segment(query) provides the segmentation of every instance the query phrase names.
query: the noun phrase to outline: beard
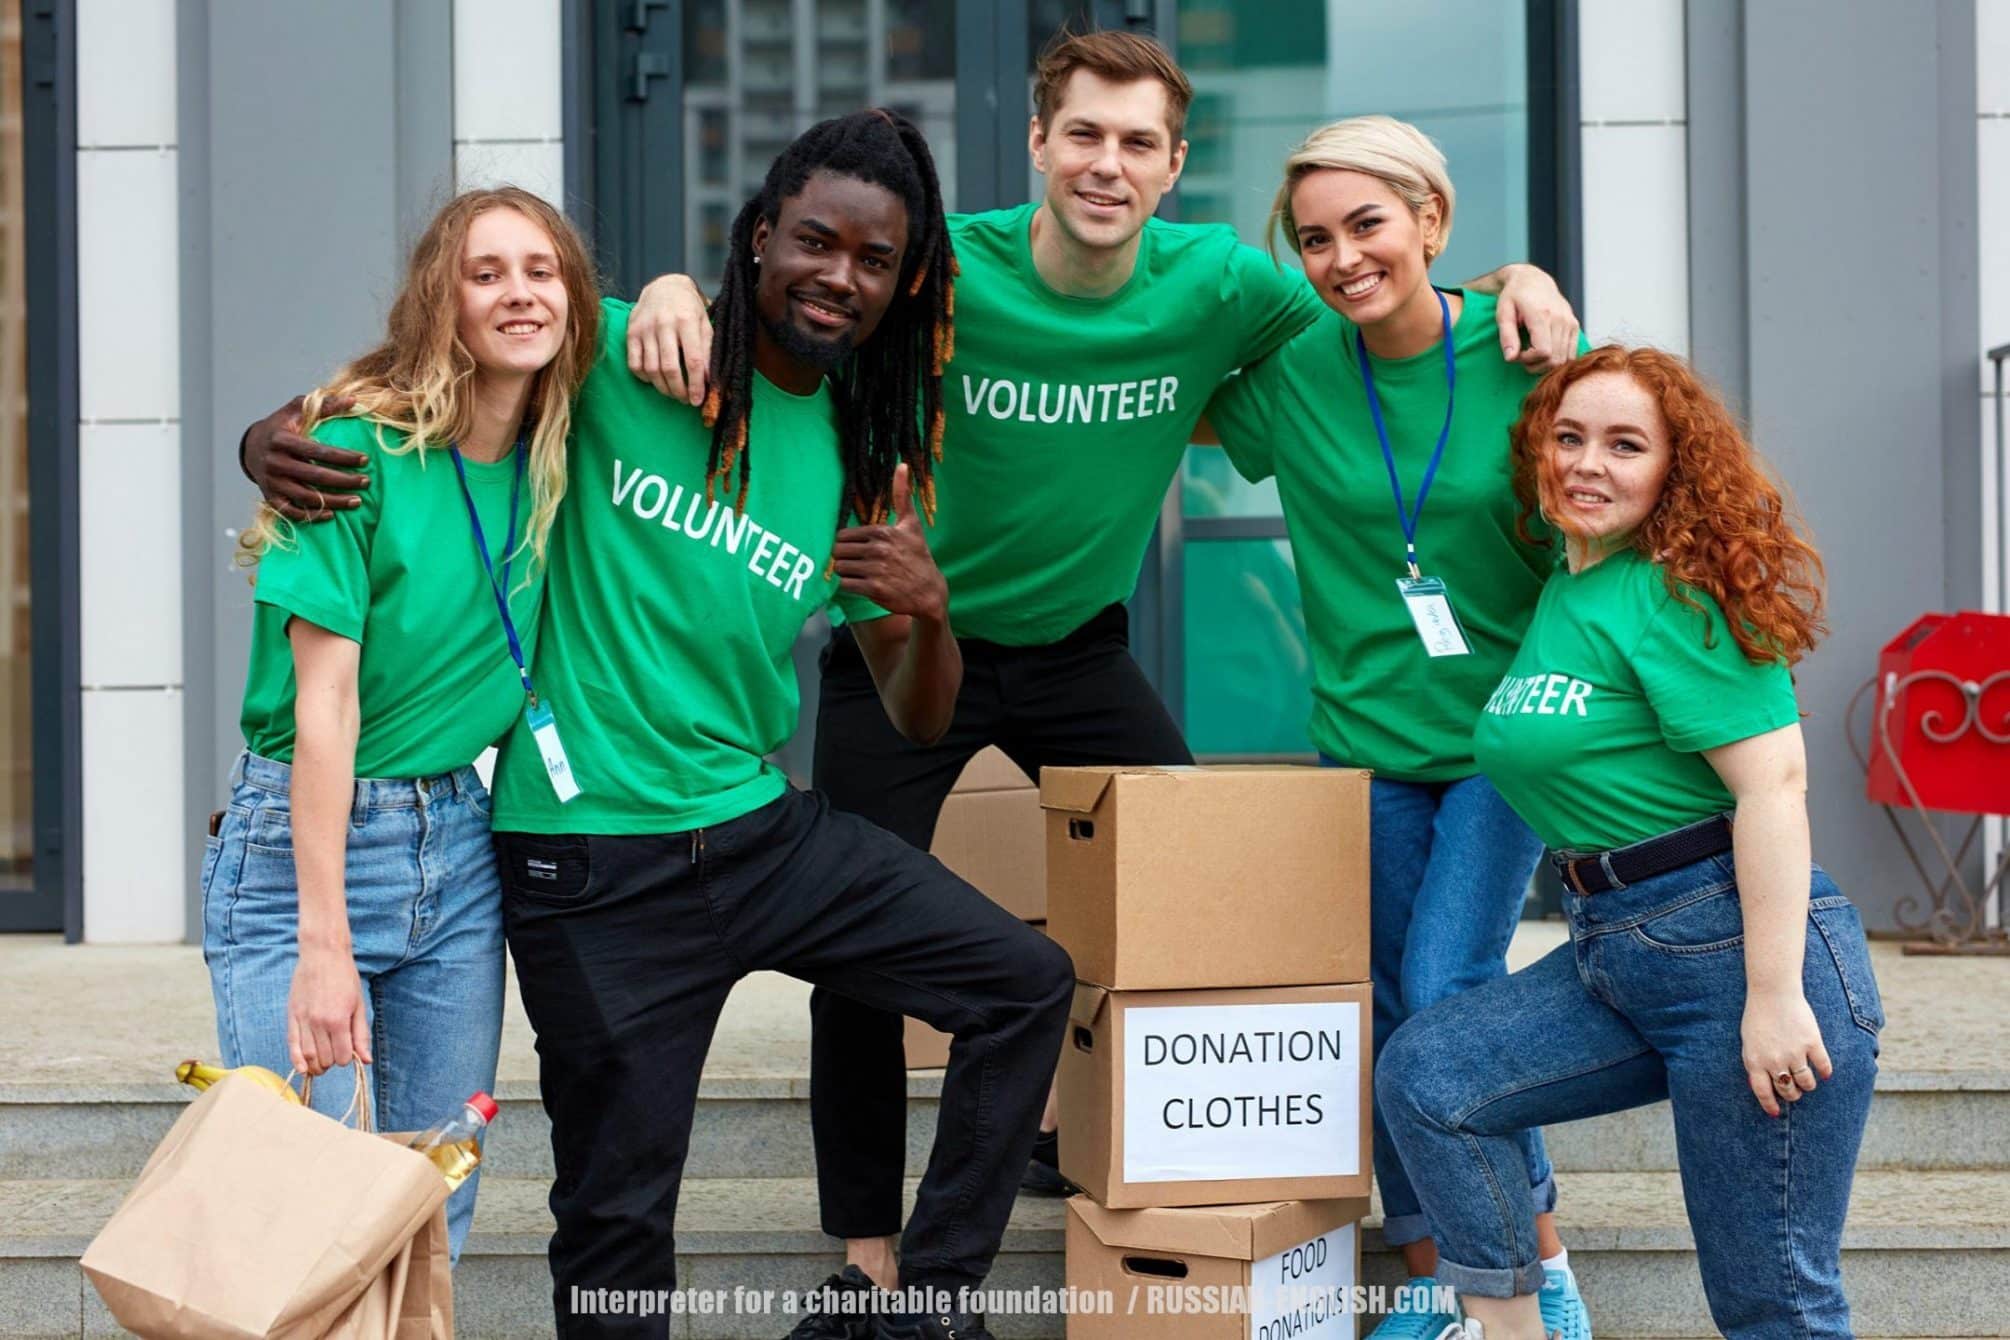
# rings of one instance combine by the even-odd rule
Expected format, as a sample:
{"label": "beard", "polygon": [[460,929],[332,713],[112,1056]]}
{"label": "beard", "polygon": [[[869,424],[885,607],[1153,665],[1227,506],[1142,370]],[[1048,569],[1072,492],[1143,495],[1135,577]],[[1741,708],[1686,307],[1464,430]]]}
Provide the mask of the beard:
{"label": "beard", "polygon": [[843,362],[854,350],[853,332],[849,330],[834,337],[822,338],[811,335],[787,320],[775,321],[762,314],[757,314],[763,328],[785,354],[826,374]]}

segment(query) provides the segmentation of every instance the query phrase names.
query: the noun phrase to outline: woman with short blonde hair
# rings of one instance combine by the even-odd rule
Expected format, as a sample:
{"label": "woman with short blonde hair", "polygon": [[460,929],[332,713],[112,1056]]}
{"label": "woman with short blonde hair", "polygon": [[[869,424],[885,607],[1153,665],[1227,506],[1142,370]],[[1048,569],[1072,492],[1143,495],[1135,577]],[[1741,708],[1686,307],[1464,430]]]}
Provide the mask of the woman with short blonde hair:
{"label": "woman with short blonde hair", "polygon": [[[1550,561],[1518,538],[1505,441],[1534,380],[1529,369],[1504,359],[1499,326],[1516,324],[1498,297],[1472,288],[1437,289],[1428,272],[1451,236],[1455,194],[1442,152],[1417,128],[1386,116],[1357,116],[1315,129],[1288,158],[1273,212],[1273,233],[1292,248],[1329,311],[1267,359],[1222,385],[1206,414],[1234,464],[1252,482],[1275,476],[1298,574],[1313,662],[1312,739],[1326,764],[1371,769],[1371,958],[1376,1048],[1413,1012],[1505,974],[1505,957],[1542,844],[1476,767],[1471,730],[1534,610]],[[1539,1130],[1515,1136],[1548,1268],[1542,1307],[1565,1340],[1589,1340],[1589,1323],[1553,1221],[1556,1186]],[[1387,1242],[1400,1249],[1413,1283],[1428,1286],[1436,1266],[1431,1227],[1378,1109],[1374,1156]],[[1456,1317],[1429,1307],[1433,1289],[1408,1288],[1375,1340],[1433,1340]]]}

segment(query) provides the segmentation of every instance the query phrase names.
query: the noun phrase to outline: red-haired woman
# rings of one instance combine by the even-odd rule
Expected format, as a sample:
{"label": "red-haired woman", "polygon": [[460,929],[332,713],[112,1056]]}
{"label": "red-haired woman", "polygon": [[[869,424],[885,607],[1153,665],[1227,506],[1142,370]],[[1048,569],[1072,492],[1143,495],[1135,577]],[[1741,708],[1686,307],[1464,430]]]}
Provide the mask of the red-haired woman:
{"label": "red-haired woman", "polygon": [[1838,1258],[1854,1163],[1872,1095],[1882,1011],[1858,913],[1810,857],[1803,743],[1789,668],[1821,635],[1821,560],[1796,530],[1729,413],[1683,362],[1657,351],[1604,347],[1552,372],[1529,396],[1513,433],[1514,485],[1527,519],[1539,511],[1564,538],[1564,562],[1547,583],[1520,651],[1486,708],[1475,738],[1480,767],[1549,846],[1564,878],[1572,941],[1528,969],[1429,1008],[1400,1027],[1379,1058],[1376,1095],[1440,1244],[1439,1281],[1460,1290],[1468,1338],[1541,1340],[1535,1293],[1543,1282],[1527,1195],[1518,1131],[1670,1098],[1686,1201],[1714,1323],[1729,1337],[1850,1335]]}

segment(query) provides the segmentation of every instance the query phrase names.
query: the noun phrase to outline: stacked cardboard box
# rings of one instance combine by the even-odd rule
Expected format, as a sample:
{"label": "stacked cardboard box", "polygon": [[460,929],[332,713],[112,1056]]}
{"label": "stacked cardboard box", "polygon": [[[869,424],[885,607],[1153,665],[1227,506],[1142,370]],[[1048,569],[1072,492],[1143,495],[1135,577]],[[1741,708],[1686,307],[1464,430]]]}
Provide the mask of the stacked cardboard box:
{"label": "stacked cardboard box", "polygon": [[[930,854],[1021,920],[1044,928],[1046,905],[1045,833],[1039,791],[1031,779],[997,748],[987,748],[972,758],[946,800],[937,823]],[[947,1063],[950,1036],[910,1017],[905,1026],[906,1058],[910,1069],[941,1067]]]}
{"label": "stacked cardboard box", "polygon": [[[1358,1278],[1358,1220],[1368,1211],[1371,1036],[1368,925],[1368,775],[1339,769],[1259,767],[1045,769],[1040,792],[1046,816],[1049,932],[1072,954],[1079,980],[1059,1070],[1063,1173],[1088,1193],[1068,1203],[1068,1276],[1074,1288],[1114,1290],[1116,1316],[1072,1318],[1070,1337],[1159,1335],[1187,1338],[1273,1334],[1328,1340],[1354,1335],[1354,1315],[1343,1306]],[[1145,1317],[1125,1310],[1184,1297],[1194,1284],[1244,1287],[1240,1308]]]}

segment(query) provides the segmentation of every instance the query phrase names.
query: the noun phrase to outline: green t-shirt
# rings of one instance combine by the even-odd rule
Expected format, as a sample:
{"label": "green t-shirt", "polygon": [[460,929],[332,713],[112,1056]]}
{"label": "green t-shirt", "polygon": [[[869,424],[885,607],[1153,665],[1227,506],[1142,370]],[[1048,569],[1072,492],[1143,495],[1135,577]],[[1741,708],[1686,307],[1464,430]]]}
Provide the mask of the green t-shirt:
{"label": "green t-shirt", "polygon": [[[1400,781],[1439,781],[1472,775],[1472,725],[1517,647],[1553,560],[1551,551],[1517,538],[1508,433],[1535,378],[1500,356],[1493,296],[1468,292],[1453,331],[1457,390],[1451,431],[1418,524],[1417,542],[1422,572],[1442,579],[1472,651],[1468,656],[1429,657],[1395,583],[1405,572],[1403,536],[1386,465],[1370,416],[1354,347],[1355,326],[1330,310],[1272,356],[1224,384],[1208,406],[1208,415],[1234,465],[1253,482],[1275,475],[1297,570],[1314,664],[1311,739],[1326,756]],[[1372,359],[1375,381],[1407,506],[1412,506],[1445,419],[1446,383],[1442,342],[1403,360]]]}
{"label": "green t-shirt", "polygon": [[1146,222],[1132,276],[1120,291],[1102,298],[1069,298],[1050,289],[1033,266],[1029,229],[1036,205],[951,218],[951,232],[961,273],[956,282],[955,353],[944,372],[945,452],[937,471],[938,514],[928,539],[949,587],[951,623],[958,634],[1010,645],[1037,645],[1057,640],[1132,592],[1159,509],[1206,399],[1224,374],[1264,356],[1311,321],[1322,306],[1303,277],[1239,242],[1229,226]]}
{"label": "green t-shirt", "polygon": [[[467,509],[452,463],[444,450],[395,452],[405,436],[360,418],[337,418],[318,424],[311,435],[318,441],[368,455],[372,486],[358,495],[362,503],[324,523],[293,525],[284,544],[274,543],[256,567],[254,628],[240,725],[251,753],[289,763],[294,755],[296,678],[286,623],[295,616],[361,644],[358,683],[360,726],[354,763],[358,778],[412,778],[434,775],[468,764],[506,732],[526,701],[493,596],[476,555]],[[516,465],[514,453],[495,463],[467,462],[467,477],[499,578]],[[515,555],[509,566],[510,607],[527,655],[537,644],[544,573],[526,551]],[[525,478],[518,510],[519,544],[531,514],[530,482]]]}
{"label": "green t-shirt", "polygon": [[791,396],[755,374],[751,423],[751,485],[744,514],[733,510],[730,495],[705,501],[710,434],[697,410],[664,396],[628,372],[625,347],[630,304],[603,302],[602,348],[576,403],[568,489],[554,526],[545,626],[533,676],[540,699],[550,707],[582,795],[561,806],[528,726],[520,721],[503,746],[496,773],[496,829],[545,833],[644,834],[671,832],[728,821],[769,802],[786,790],[785,776],[763,760],[793,733],[800,705],[791,649],[804,623],[830,601],[838,583],[826,576],[843,482],[835,409],[826,385],[810,396]]}
{"label": "green t-shirt", "polygon": [[1700,611],[1675,598],[1660,567],[1628,549],[1574,575],[1560,566],[1548,582],[1522,646],[1481,716],[1474,743],[1481,768],[1512,806],[1552,849],[1595,852],[1628,845],[1731,809],[1734,801],[1701,752],[1793,724],[1799,716],[1790,671],[1782,661],[1755,666],[1740,650],[1711,596],[1691,591]]}

